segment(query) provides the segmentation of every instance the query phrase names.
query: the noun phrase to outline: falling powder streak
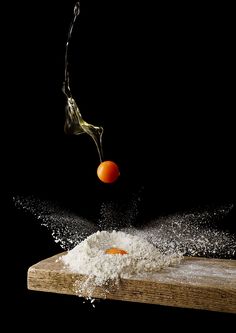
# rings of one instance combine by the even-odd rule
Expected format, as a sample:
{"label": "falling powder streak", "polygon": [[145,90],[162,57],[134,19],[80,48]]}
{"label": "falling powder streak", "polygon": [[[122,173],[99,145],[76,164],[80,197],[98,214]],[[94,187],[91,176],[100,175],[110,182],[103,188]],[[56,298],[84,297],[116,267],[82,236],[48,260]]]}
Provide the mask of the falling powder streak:
{"label": "falling powder streak", "polygon": [[80,2],[77,2],[74,7],[74,15],[69,29],[65,52],[65,80],[63,84],[63,92],[66,96],[67,102],[65,110],[66,112],[66,118],[64,128],[65,133],[69,134],[78,135],[85,133],[87,133],[94,141],[98,151],[100,161],[101,163],[103,159],[102,140],[103,128],[101,127],[95,126],[86,122],[82,117],[81,113],[77,104],[75,100],[72,95],[70,87],[70,79],[69,70],[68,53],[70,41],[72,37],[73,30],[76,20],[80,13]]}
{"label": "falling powder streak", "polygon": [[35,198],[22,197],[18,196],[13,198],[16,207],[28,212],[41,222],[41,225],[45,226],[50,230],[55,241],[60,244],[63,249],[70,250],[90,235],[100,230],[104,230],[111,231],[111,224],[115,230],[125,232],[145,239],[157,247],[160,252],[167,253],[173,253],[180,252],[190,256],[202,256],[220,258],[235,258],[236,254],[236,236],[234,233],[221,229],[216,225],[217,221],[222,220],[221,228],[224,228],[224,217],[228,216],[233,208],[232,204],[223,205],[211,209],[197,210],[190,212],[186,212],[160,217],[141,226],[132,227],[129,217],[134,220],[137,215],[137,205],[133,196],[126,206],[102,203],[101,215],[95,223],[79,216],[53,203]]}

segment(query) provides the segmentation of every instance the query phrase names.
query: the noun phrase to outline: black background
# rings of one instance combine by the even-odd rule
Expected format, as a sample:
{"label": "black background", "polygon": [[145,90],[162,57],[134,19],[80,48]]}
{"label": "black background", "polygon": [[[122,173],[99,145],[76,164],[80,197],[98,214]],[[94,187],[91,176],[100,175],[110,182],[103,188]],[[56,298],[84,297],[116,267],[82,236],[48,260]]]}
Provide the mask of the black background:
{"label": "black background", "polygon": [[[145,220],[164,212],[202,205],[235,200],[234,155],[235,128],[233,118],[235,107],[235,96],[233,80],[235,76],[233,37],[233,22],[230,8],[181,7],[171,6],[152,8],[147,4],[140,6],[136,3],[128,5],[117,1],[82,1],[82,12],[73,37],[70,56],[72,92],[78,103],[85,120],[104,127],[104,159],[112,159],[119,164],[121,171],[119,183],[107,187],[98,181],[96,171],[99,161],[95,146],[88,136],[68,137],[63,133],[65,99],[61,91],[64,71],[64,55],[66,38],[73,9],[73,2],[64,0],[59,3],[44,1],[32,4],[24,2],[7,4],[5,13],[11,23],[5,26],[6,34],[4,40],[6,58],[3,69],[6,74],[4,94],[8,119],[4,124],[8,144],[7,171],[10,187],[10,197],[15,194],[34,195],[59,201],[86,214],[96,210],[99,201],[123,196],[144,186],[144,203],[141,215]],[[105,319],[104,313],[130,312],[134,311],[153,323],[157,315],[166,318],[200,318],[212,320],[230,320],[231,316],[194,311],[114,302],[100,302],[94,311],[90,306],[82,304],[77,298],[33,293],[26,290],[26,272],[28,267],[38,261],[60,251],[47,232],[34,223],[31,217],[12,208],[13,215],[8,218],[11,240],[17,250],[12,264],[14,268],[12,302],[16,308],[22,305],[27,311],[31,308],[43,318],[49,307],[61,313],[65,308]]]}
{"label": "black background", "polygon": [[[147,6],[124,6],[120,3],[96,2],[86,1],[82,6],[80,21],[76,26],[71,48],[71,80],[72,90],[86,121],[105,127],[104,146],[105,159],[114,159],[120,166],[122,175],[120,189],[145,184],[148,203],[169,208],[173,205],[182,206],[234,198],[234,123],[233,118],[234,102],[233,79],[235,72],[233,63],[234,55],[230,9],[210,8],[200,8],[161,7],[154,9]],[[13,186],[23,190],[59,193],[67,192],[73,198],[79,187],[86,193],[100,195],[102,187],[98,185],[95,171],[98,164],[98,156],[94,145],[89,137],[65,137],[63,131],[65,99],[61,92],[63,76],[65,42],[71,15],[72,3],[63,1],[56,5],[43,2],[30,11],[27,3],[15,5],[12,15],[12,28],[7,43],[10,50],[7,69],[8,73],[8,110],[10,105],[10,119],[9,134],[12,138]]]}

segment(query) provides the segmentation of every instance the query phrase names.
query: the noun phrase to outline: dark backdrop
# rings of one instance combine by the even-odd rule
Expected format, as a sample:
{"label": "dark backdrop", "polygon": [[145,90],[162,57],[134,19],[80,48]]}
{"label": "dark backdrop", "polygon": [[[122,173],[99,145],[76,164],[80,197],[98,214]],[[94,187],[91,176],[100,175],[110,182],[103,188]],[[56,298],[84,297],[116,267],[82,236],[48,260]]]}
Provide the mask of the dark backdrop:
{"label": "dark backdrop", "polygon": [[[75,208],[91,211],[100,200],[120,197],[144,187],[144,204],[141,214],[144,219],[165,212],[206,204],[235,200],[234,155],[235,128],[233,118],[235,107],[235,96],[233,81],[235,75],[233,37],[233,22],[230,8],[196,6],[191,8],[168,5],[164,8],[160,6],[153,8],[144,3],[140,6],[136,3],[128,5],[117,1],[82,1],[82,12],[73,37],[70,54],[72,91],[86,121],[104,126],[104,158],[114,160],[120,165],[121,175],[119,182],[113,186],[106,186],[98,182],[96,171],[99,161],[95,146],[88,136],[68,137],[63,133],[65,100],[61,90],[63,79],[65,42],[73,8],[72,1],[63,0],[58,3],[42,1],[30,5],[25,2],[10,3],[6,8],[6,15],[11,21],[11,30],[7,29],[6,48],[6,76],[4,94],[9,119],[5,127],[9,139],[7,165],[11,195],[15,194],[34,195],[61,201]],[[62,307],[77,307],[86,313],[94,310],[80,306],[80,301],[60,296],[37,295],[26,291],[26,269],[33,263],[60,250],[45,230],[41,230],[30,217],[11,208],[14,214],[9,220],[10,229],[14,231],[13,241],[18,250],[14,264],[14,291],[16,303],[44,307],[47,302],[58,309]],[[148,306],[119,304],[115,302],[110,304],[116,312],[124,308],[128,311],[148,311],[166,316],[205,316],[213,319],[212,315],[193,311],[169,309]],[[103,303],[97,311],[108,310],[109,306]]]}
{"label": "dark backdrop", "polygon": [[[122,175],[119,187],[125,188],[145,184],[148,201],[156,203],[160,201],[159,206],[184,205],[234,198],[234,123],[233,119],[234,101],[233,79],[235,72],[233,61],[235,54],[232,41],[232,22],[229,10],[222,11],[218,8],[183,8],[170,6],[153,9],[148,6],[129,6],[118,3],[83,1],[80,22],[76,25],[70,51],[72,92],[80,106],[82,114],[87,121],[104,127],[104,147],[105,159],[114,159],[120,166]],[[63,76],[65,42],[72,11],[72,1],[55,5],[43,1],[30,11],[27,3],[16,4],[12,13],[13,26],[8,41],[10,52],[8,60],[8,100],[10,104],[10,124],[9,133],[12,138],[13,187],[26,190],[68,194],[74,197],[74,191],[78,194],[78,187],[90,193],[101,190],[96,177],[96,169],[99,161],[95,146],[88,136],[66,137],[63,132],[65,98],[61,91]]]}

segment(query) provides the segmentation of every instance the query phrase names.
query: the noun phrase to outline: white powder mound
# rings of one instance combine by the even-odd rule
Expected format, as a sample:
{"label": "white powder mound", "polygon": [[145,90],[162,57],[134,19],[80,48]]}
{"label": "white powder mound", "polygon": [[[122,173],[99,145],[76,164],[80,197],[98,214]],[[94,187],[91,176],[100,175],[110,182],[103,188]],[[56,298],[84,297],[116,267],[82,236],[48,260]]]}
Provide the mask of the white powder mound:
{"label": "white powder mound", "polygon": [[[146,273],[158,271],[170,265],[175,264],[180,262],[182,255],[178,253],[173,254],[163,254],[153,245],[146,240],[139,237],[127,234],[128,233],[114,231],[110,232],[104,231],[98,231],[87,238],[61,258],[64,263],[72,272],[86,275],[90,281],[93,281],[93,286],[102,286],[107,285],[111,282],[119,283],[120,278],[129,278],[135,276],[140,276]],[[127,252],[127,254],[106,254],[105,251],[111,248],[118,248]]]}

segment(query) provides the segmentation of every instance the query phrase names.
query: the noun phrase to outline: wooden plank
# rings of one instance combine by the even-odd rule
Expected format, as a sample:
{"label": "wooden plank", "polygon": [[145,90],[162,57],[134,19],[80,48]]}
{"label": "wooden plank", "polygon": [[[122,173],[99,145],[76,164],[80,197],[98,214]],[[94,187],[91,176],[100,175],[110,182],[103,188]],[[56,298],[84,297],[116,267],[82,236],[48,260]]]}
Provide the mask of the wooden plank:
{"label": "wooden plank", "polygon": [[[179,307],[201,309],[215,311],[236,313],[236,260],[209,259],[203,258],[190,258],[186,257],[180,264],[174,267],[169,267],[155,274],[150,274],[140,277],[134,277],[131,279],[122,279],[121,283],[119,288],[113,288],[110,293],[105,296],[108,299],[130,301]],[[57,260],[63,253],[57,255],[42,261],[30,267],[28,271],[28,289],[33,290],[73,295],[76,294],[74,283],[82,283],[86,277],[81,275],[72,273],[66,268],[64,268],[62,262]],[[91,295],[95,298],[104,298],[104,290],[101,288],[96,288]]]}

